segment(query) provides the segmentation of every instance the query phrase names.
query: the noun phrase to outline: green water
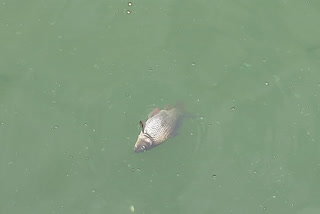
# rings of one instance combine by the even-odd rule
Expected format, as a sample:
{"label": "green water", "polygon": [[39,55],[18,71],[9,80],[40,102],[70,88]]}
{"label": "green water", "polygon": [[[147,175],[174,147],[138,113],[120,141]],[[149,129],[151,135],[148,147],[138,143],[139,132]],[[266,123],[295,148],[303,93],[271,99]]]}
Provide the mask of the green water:
{"label": "green water", "polygon": [[[285,0],[195,1],[188,0],[140,1],[118,1],[16,0],[0,1],[0,161],[0,213],[64,213],[68,214],[133,213],[141,214],[180,213],[247,213],[320,214],[320,148],[319,144],[320,110],[320,1]],[[181,100],[194,117],[186,120],[178,136],[145,153],[135,155],[133,147],[139,132],[138,121],[145,118],[153,108],[174,104]]]}

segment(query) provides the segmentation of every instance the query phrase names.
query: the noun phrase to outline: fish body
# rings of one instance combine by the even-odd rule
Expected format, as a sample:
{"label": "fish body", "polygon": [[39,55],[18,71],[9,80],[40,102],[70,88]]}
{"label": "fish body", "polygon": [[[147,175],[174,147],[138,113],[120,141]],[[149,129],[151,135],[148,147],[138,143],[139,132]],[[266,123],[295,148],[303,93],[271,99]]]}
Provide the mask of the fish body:
{"label": "fish body", "polygon": [[155,108],[149,115],[146,122],[140,121],[141,131],[136,142],[134,149],[135,152],[140,152],[148,150],[162,143],[169,138],[176,136],[179,129],[182,123],[183,117],[183,112],[182,107],[178,106],[172,109],[169,105],[164,109],[160,110],[159,108]]}

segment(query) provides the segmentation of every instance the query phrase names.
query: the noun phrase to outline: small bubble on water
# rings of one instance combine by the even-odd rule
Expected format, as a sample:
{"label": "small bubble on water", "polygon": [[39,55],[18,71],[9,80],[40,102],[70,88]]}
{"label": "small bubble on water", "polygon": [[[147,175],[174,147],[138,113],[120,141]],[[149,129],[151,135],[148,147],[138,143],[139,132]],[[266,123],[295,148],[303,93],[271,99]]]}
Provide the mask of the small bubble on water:
{"label": "small bubble on water", "polygon": [[87,123],[84,123],[84,126],[88,126]]}
{"label": "small bubble on water", "polygon": [[94,189],[92,189],[92,193],[95,193],[97,191]]}
{"label": "small bubble on water", "polygon": [[73,159],[73,155],[68,156],[71,158],[69,159]]}
{"label": "small bubble on water", "polygon": [[131,171],[134,172],[135,170],[135,168],[131,168]]}
{"label": "small bubble on water", "polygon": [[214,178],[215,180],[216,176],[215,173],[214,175],[213,173],[212,178]]}
{"label": "small bubble on water", "polygon": [[89,157],[86,157],[86,160],[89,160]]}
{"label": "small bubble on water", "polygon": [[268,86],[270,84],[267,82],[265,82],[265,85]]}
{"label": "small bubble on water", "polygon": [[127,9],[126,14],[130,15],[128,14],[131,14],[131,12],[132,11],[128,10]]}
{"label": "small bubble on water", "polygon": [[197,64],[194,62],[192,62],[191,65],[194,66]]}
{"label": "small bubble on water", "polygon": [[178,176],[180,176],[180,173],[175,174]]}
{"label": "small bubble on water", "polygon": [[128,6],[132,6],[132,2],[128,2]]}
{"label": "small bubble on water", "polygon": [[235,107],[232,107],[231,110],[232,112],[235,111]]}
{"label": "small bubble on water", "polygon": [[190,135],[193,136],[193,133],[191,131]]}

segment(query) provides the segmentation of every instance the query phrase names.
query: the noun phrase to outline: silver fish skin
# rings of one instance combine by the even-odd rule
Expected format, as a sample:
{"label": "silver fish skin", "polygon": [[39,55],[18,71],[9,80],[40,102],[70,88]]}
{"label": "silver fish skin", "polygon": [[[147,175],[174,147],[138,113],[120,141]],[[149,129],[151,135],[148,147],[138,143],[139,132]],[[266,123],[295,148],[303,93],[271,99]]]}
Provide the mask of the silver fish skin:
{"label": "silver fish skin", "polygon": [[178,106],[174,108],[172,108],[168,105],[165,109],[161,110],[159,108],[155,108],[150,114],[146,122],[140,121],[141,131],[134,147],[134,152],[142,152],[150,149],[154,147],[159,145],[169,138],[177,135],[178,131],[181,126],[183,119],[183,112],[182,108]]}

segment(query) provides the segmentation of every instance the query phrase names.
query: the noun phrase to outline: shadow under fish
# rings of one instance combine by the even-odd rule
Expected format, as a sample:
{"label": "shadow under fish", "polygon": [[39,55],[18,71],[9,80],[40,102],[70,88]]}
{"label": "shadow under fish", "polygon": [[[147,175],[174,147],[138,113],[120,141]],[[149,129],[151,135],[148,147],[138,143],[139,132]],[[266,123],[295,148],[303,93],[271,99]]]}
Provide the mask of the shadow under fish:
{"label": "shadow under fish", "polygon": [[160,110],[159,108],[156,108],[148,115],[148,119],[145,121],[140,121],[141,131],[135,144],[134,149],[135,152],[141,152],[152,149],[154,147],[159,145],[169,138],[176,136],[182,124],[184,117],[184,111],[182,105],[177,105],[173,108],[168,104],[165,109]]}

